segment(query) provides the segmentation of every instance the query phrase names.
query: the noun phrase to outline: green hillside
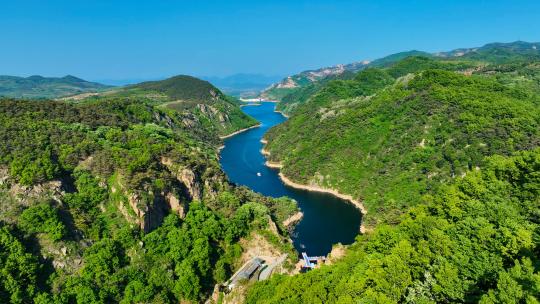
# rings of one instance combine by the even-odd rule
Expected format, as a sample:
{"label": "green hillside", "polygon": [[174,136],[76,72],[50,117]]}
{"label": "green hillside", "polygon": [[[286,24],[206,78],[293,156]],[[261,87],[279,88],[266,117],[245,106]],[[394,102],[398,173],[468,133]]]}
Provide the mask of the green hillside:
{"label": "green hillside", "polygon": [[127,98],[131,100],[142,100],[165,109],[173,110],[182,115],[181,124],[198,132],[201,139],[207,141],[216,136],[224,136],[245,128],[255,125],[256,121],[242,112],[238,106],[240,102],[236,99],[225,94],[208,82],[191,76],[180,75],[163,80],[147,82],[125,87],[87,98],[86,100],[100,101],[106,99]]}
{"label": "green hillside", "polygon": [[424,197],[420,206],[408,210],[397,226],[380,225],[371,233],[357,238],[357,242],[348,249],[344,257],[330,266],[326,265],[307,273],[294,276],[277,276],[266,282],[260,282],[250,289],[246,303],[480,303],[538,303],[540,292],[539,204],[540,200],[540,149],[528,152],[522,152],[510,157],[494,156],[484,160],[483,170],[470,172],[464,179],[457,179],[435,193]]}
{"label": "green hillside", "polygon": [[307,273],[293,276],[277,276],[251,286],[246,297],[248,303],[537,303],[540,296],[540,178],[540,88],[538,59],[530,52],[531,44],[518,43],[514,45],[489,45],[481,50],[464,50],[431,56],[406,56],[398,61],[363,70],[351,79],[326,81],[317,88],[307,89],[289,102],[288,107],[296,101],[288,121],[270,130],[266,137],[270,161],[282,163],[281,173],[299,183],[334,189],[362,201],[368,212],[363,219],[369,230],[335,258],[330,254],[330,263]]}
{"label": "green hillside", "polygon": [[192,101],[208,101],[217,98],[223,97],[223,94],[209,82],[191,76],[183,75],[179,75],[164,80],[145,82],[131,86],[132,87],[150,91],[156,91],[162,93],[175,100]]}
{"label": "green hillside", "polygon": [[421,51],[413,50],[411,51],[402,52],[398,53],[389,55],[382,58],[377,59],[371,62],[370,62],[369,66],[372,67],[387,67],[399,61],[408,57],[429,57],[433,56],[429,53]]}
{"label": "green hillside", "polygon": [[464,59],[475,60],[496,64],[507,63],[526,60],[527,61],[540,59],[540,43],[532,43],[520,41],[509,43],[490,43],[478,48],[466,49],[460,49],[452,51],[448,53],[439,54],[445,56],[463,57]]}
{"label": "green hillside", "polygon": [[279,103],[276,106],[276,110],[283,112],[284,114],[288,114],[292,113],[295,108],[299,105],[307,101],[310,97],[321,89],[324,85],[330,81],[335,80],[346,80],[351,79],[355,77],[355,73],[346,71],[338,75],[326,77],[317,81],[311,83],[307,85],[299,87],[292,92],[288,93],[281,98]]}
{"label": "green hillside", "polygon": [[[0,77],[0,95],[21,97],[0,97],[0,303],[70,304],[75,303],[210,303],[539,303],[540,290],[540,44],[517,41],[430,54],[419,51],[403,52],[375,60],[306,71],[292,76],[264,91],[262,97],[281,100],[276,108],[291,117],[265,134],[269,161],[282,165],[280,172],[296,183],[338,191],[361,202],[368,210],[361,220],[367,229],[349,246],[338,245],[315,269],[301,274],[287,221],[301,214],[296,202],[288,198],[270,198],[231,183],[221,169],[218,152],[225,136],[258,123],[240,110],[241,103],[206,81],[184,75],[112,89],[70,76],[55,79],[33,76],[28,78]],[[266,281],[242,280],[232,292],[218,288],[248,260],[266,255],[285,260]],[[2,93],[2,83],[11,88]]]}
{"label": "green hillside", "polygon": [[83,80],[73,76],[69,75],[61,78],[36,76],[31,76],[26,78],[11,76],[0,76],[0,96],[15,98],[27,98],[31,99],[38,98],[58,98],[78,94],[92,92],[98,92],[110,88],[109,86]]}
{"label": "green hillside", "polygon": [[297,211],[296,203],[287,199],[270,199],[230,184],[219,167],[216,142],[203,140],[200,134],[216,135],[214,129],[207,129],[202,125],[186,125],[182,113],[155,104],[154,100],[137,97],[108,96],[74,102],[58,101],[28,101],[8,99],[0,100],[0,197],[0,303],[177,303],[183,301],[202,302],[210,296],[216,283],[224,282],[242,263],[241,256],[246,249],[241,241],[256,236],[278,249],[293,256],[282,221]]}
{"label": "green hillside", "polygon": [[[277,84],[262,92],[262,96],[281,101],[282,103],[278,105],[278,109],[288,115],[300,104],[306,101],[330,80],[337,79],[348,79],[352,78],[348,74],[370,67],[381,68],[387,68],[399,62],[405,63],[410,72],[413,70],[421,70],[429,67],[434,68],[438,66],[446,65],[453,61],[462,65],[463,71],[466,65],[472,70],[481,68],[487,66],[491,68],[498,64],[508,65],[534,62],[540,60],[540,43],[532,43],[518,41],[509,43],[493,43],[475,48],[463,48],[454,50],[447,52],[429,53],[416,50],[398,53],[374,60],[364,65],[360,66],[356,65],[354,69],[344,69],[331,74],[316,78],[312,78],[311,81],[296,81],[297,85],[292,88],[281,89]],[[292,79],[305,79],[308,71],[289,77]],[[417,58],[416,62],[420,65],[415,67],[409,62],[403,61],[407,58]],[[399,75],[404,75],[404,73],[396,70]],[[425,60],[418,60],[418,58],[422,58]],[[343,65],[346,67],[350,65]]]}
{"label": "green hillside", "polygon": [[483,157],[495,154],[510,155],[515,151],[533,149],[540,141],[540,111],[537,94],[531,90],[518,89],[500,82],[498,78],[485,74],[468,76],[453,71],[468,70],[470,64],[451,61],[443,62],[421,57],[409,57],[386,69],[368,69],[361,72],[352,80],[337,80],[329,82],[305,103],[297,108],[287,122],[270,130],[265,137],[269,142],[266,148],[271,153],[270,160],[284,163],[282,171],[287,177],[304,184],[312,184],[334,189],[362,200],[368,209],[368,214],[364,219],[369,227],[379,222],[397,223],[399,217],[409,206],[417,204],[421,196],[456,177],[483,166]]}

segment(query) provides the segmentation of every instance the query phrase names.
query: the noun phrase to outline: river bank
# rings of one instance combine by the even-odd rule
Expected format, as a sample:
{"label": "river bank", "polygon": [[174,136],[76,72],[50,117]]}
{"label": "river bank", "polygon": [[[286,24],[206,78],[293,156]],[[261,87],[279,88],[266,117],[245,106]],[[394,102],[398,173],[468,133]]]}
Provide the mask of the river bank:
{"label": "river bank", "polygon": [[[314,256],[321,256],[329,254],[336,243],[348,245],[354,243],[356,237],[358,236],[362,220],[362,212],[348,200],[339,197],[330,193],[303,190],[287,185],[279,175],[279,168],[281,164],[270,161],[262,153],[267,154],[262,143],[266,143],[263,138],[270,128],[286,121],[285,117],[279,113],[275,112],[275,104],[262,102],[260,106],[248,107],[242,107],[242,111],[261,122],[261,126],[226,139],[223,144],[226,146],[220,151],[219,163],[231,182],[237,185],[244,186],[263,195],[276,198],[288,197],[296,201],[303,216],[300,220],[300,214],[290,214],[281,221],[288,225],[295,249],[299,252],[306,252]],[[267,144],[266,149],[270,148]]]}
{"label": "river bank", "polygon": [[301,221],[304,215],[303,212],[299,211],[298,212],[292,215],[288,218],[282,222],[282,225],[288,228],[291,226],[292,226]]}
{"label": "river bank", "polygon": [[289,116],[283,112],[278,110],[274,110],[274,112],[278,113],[287,118],[289,118]]}
{"label": "river bank", "polygon": [[[307,185],[298,183],[293,181],[281,172],[279,172],[279,176],[283,183],[291,187],[304,190],[318,192],[327,193],[331,194],[348,202],[355,206],[363,215],[367,215],[367,210],[360,200],[355,199],[350,195],[340,193],[336,190],[313,185]],[[265,164],[268,168],[281,169],[283,168],[283,164],[279,162],[272,162],[267,160]],[[269,142],[266,140],[261,138],[260,142],[264,144],[261,152],[265,157],[270,156],[270,152],[265,149],[265,145]],[[360,233],[365,233],[369,230],[365,226],[363,220],[360,227]]]}
{"label": "river bank", "polygon": [[253,126],[236,131],[227,135],[221,136],[218,138],[222,139],[226,139],[230,137],[234,136],[241,133],[254,128],[260,127],[262,125],[259,123]]}

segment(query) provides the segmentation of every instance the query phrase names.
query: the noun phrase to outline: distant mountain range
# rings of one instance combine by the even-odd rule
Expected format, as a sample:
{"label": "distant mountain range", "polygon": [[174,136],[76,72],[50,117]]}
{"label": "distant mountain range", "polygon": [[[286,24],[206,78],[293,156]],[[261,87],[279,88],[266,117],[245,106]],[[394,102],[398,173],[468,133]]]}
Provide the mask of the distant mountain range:
{"label": "distant mountain range", "polygon": [[442,58],[458,58],[461,60],[468,60],[483,61],[487,63],[504,63],[530,57],[540,57],[540,43],[533,43],[521,41],[507,43],[493,43],[487,44],[481,47],[467,48],[461,48],[446,52],[441,52],[431,53],[415,50],[397,53],[378,59],[371,61],[361,61],[348,64],[344,64],[312,70],[308,70],[285,78],[280,81],[275,83],[260,93],[259,97],[267,99],[282,101],[288,95],[296,93],[300,88],[304,88],[314,83],[334,77],[340,77],[347,78],[347,73],[354,73],[359,71],[368,67],[385,67],[405,58],[413,56],[433,57]]}
{"label": "distant mountain range", "polygon": [[36,98],[54,98],[63,97],[76,94],[92,92],[98,92],[112,87],[98,83],[88,81],[69,75],[62,77],[45,77],[36,75],[28,77],[4,76],[0,76],[0,96],[16,98],[27,98],[31,99]]}
{"label": "distant mountain range", "polygon": [[[103,80],[96,82],[87,81],[74,76],[68,75],[64,77],[45,77],[37,75],[28,77],[6,76],[0,75],[0,96],[15,98],[26,98],[30,99],[43,98],[58,98],[85,93],[89,93],[98,92],[112,88],[116,86],[123,86],[143,83],[144,79],[107,80]],[[269,76],[258,74],[247,74],[243,73],[222,77],[209,76],[201,78],[212,83],[226,94],[238,97],[253,97],[272,84],[280,80],[283,76]]]}

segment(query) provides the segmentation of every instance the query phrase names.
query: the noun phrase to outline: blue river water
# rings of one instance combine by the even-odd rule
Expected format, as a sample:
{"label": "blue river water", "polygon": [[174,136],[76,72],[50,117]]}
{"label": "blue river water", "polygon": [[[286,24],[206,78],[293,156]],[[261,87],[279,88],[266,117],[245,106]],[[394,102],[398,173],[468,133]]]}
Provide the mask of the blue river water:
{"label": "blue river water", "polygon": [[264,164],[266,160],[261,153],[262,145],[260,141],[268,129],[285,121],[285,117],[274,111],[275,103],[264,102],[257,106],[246,106],[242,108],[244,112],[258,120],[261,124],[259,128],[254,128],[229,138],[225,140],[225,146],[222,150],[220,161],[223,169],[233,183],[246,186],[266,196],[277,197],[287,196],[296,200],[304,215],[302,221],[296,225],[292,237],[295,248],[300,252],[307,252],[310,256],[325,255],[329,253],[333,244],[339,243],[346,244],[352,243],[359,232],[361,221],[361,212],[351,204],[344,200],[327,193],[313,192],[293,188],[284,184],[278,176],[278,169],[267,168]]}

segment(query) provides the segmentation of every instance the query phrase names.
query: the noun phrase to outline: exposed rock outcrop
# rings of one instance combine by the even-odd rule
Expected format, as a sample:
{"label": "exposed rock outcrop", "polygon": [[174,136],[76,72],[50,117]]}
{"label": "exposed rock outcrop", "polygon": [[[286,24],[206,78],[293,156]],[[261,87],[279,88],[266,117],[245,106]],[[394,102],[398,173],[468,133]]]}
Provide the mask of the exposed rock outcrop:
{"label": "exposed rock outcrop", "polygon": [[192,200],[201,200],[203,195],[203,187],[201,187],[201,183],[200,176],[191,169],[174,163],[170,158],[162,157],[160,162],[169,169],[169,170],[177,179],[180,182],[184,185],[189,199]]}
{"label": "exposed rock outcrop", "polygon": [[49,198],[60,204],[62,203],[61,198],[65,193],[62,181],[58,180],[50,181],[30,186],[21,185],[17,183],[11,183],[9,190],[10,196],[17,199],[22,205],[27,205],[35,200],[43,200],[43,198]]}
{"label": "exposed rock outcrop", "polygon": [[182,218],[184,218],[186,214],[187,210],[187,205],[182,202],[178,197],[173,194],[169,192],[164,196],[167,203],[171,211],[172,211],[177,214]]}

